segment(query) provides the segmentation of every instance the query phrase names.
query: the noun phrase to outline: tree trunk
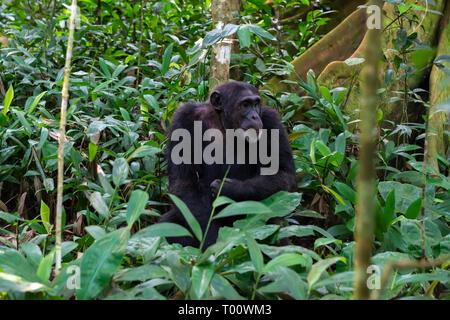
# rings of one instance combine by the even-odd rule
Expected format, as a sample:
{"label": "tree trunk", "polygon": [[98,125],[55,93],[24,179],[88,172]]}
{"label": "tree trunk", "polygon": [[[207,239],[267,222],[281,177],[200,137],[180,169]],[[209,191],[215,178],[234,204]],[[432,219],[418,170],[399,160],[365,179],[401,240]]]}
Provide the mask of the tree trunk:
{"label": "tree trunk", "polygon": [[[229,80],[229,70],[232,45],[233,42],[232,37],[228,37],[214,45],[212,51],[211,66],[209,82],[210,92],[216,86]],[[231,23],[233,19],[232,14],[232,8],[231,1],[225,0],[212,0],[211,2],[213,26],[217,29],[223,29],[225,25]]]}
{"label": "tree trunk", "polygon": [[[381,40],[382,30],[374,28],[367,31],[367,45],[364,51],[365,62],[362,72],[362,88],[363,100],[361,116],[360,152],[359,161],[359,172],[357,188],[357,207],[355,237],[356,244],[355,249],[355,286],[354,299],[369,299],[369,289],[367,283],[367,269],[371,262],[374,229],[375,207],[374,195],[375,193],[375,167],[374,163],[376,142],[376,126],[378,98],[377,94],[377,90],[379,86],[378,75],[378,66],[382,56],[381,47]],[[378,6],[381,14],[383,4],[383,0],[374,0],[369,4]],[[381,20],[382,14],[379,15]]]}
{"label": "tree trunk", "polygon": [[[439,171],[438,162],[435,154],[444,154],[444,159],[449,147],[448,134],[443,134],[444,130],[450,130],[448,125],[449,115],[448,109],[446,110],[439,111],[439,104],[450,98],[450,85],[447,83],[445,87],[445,79],[449,77],[438,67],[433,66],[430,77],[430,101],[431,107],[430,111],[428,140],[428,148],[427,159],[429,164]],[[441,33],[439,38],[439,42],[436,55],[438,57],[445,54],[450,54],[450,3],[447,3],[440,26]]]}
{"label": "tree trunk", "polygon": [[[230,2],[232,19],[231,23],[237,25],[241,24],[240,23],[240,14],[242,2],[241,0],[232,0]],[[236,62],[230,70],[230,78],[234,80],[240,80],[240,78],[239,61]],[[239,42],[237,37],[237,33],[232,36],[233,41],[231,54],[239,54],[240,50],[240,47]]]}

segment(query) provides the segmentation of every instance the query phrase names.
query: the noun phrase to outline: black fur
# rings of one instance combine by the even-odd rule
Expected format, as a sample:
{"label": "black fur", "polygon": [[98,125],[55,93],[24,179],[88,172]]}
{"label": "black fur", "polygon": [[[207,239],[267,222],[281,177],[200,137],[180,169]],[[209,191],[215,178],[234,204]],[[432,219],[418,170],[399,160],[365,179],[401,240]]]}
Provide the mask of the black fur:
{"label": "black fur", "polygon": [[[253,114],[252,120],[262,122],[263,129],[279,129],[279,172],[274,175],[260,175],[261,165],[258,158],[258,164],[235,164],[231,165],[227,178],[231,179],[224,183],[221,194],[236,201],[253,200],[262,200],[281,190],[296,191],[295,168],[291,148],[286,132],[276,111],[264,105],[258,109],[260,113],[256,118]],[[203,132],[210,128],[216,128],[221,130],[240,127],[240,122],[236,118],[237,102],[243,98],[256,95],[259,97],[259,93],[255,87],[243,82],[228,82],[215,88],[209,101],[202,103],[187,103],[179,107],[173,116],[169,134],[169,140],[173,131],[178,128],[188,129],[193,137],[194,121],[201,120]],[[200,223],[204,232],[212,209],[212,203],[215,198],[210,188],[217,189],[219,183],[223,178],[229,165],[225,163],[208,165],[184,164],[176,165],[171,161],[171,150],[178,142],[169,141],[166,156],[168,161],[169,181],[169,192],[177,196],[183,200]],[[217,239],[219,228],[225,225],[231,225],[236,218],[213,220],[205,241],[205,248],[214,243]],[[176,207],[161,217],[160,221],[176,223],[189,228],[183,216]],[[199,246],[198,242],[195,238],[185,237],[167,238],[170,243],[180,243],[184,245]],[[203,142],[203,149],[211,142]]]}

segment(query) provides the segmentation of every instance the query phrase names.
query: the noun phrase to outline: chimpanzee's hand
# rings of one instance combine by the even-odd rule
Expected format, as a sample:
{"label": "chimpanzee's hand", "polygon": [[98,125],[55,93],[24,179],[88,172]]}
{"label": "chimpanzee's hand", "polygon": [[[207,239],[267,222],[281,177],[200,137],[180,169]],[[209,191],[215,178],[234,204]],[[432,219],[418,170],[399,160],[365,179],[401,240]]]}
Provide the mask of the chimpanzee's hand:
{"label": "chimpanzee's hand", "polygon": [[[229,195],[232,189],[238,182],[238,181],[234,179],[226,178],[222,187],[222,189],[220,195],[224,195],[225,196]],[[212,194],[214,198],[217,197],[222,181],[221,179],[215,179],[210,185]]]}

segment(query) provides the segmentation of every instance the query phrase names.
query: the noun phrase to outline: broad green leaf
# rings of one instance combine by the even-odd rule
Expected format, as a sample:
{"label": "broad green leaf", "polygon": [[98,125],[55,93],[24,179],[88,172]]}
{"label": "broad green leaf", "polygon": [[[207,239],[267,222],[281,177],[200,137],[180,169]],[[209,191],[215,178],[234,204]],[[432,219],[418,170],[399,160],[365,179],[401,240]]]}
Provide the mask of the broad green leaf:
{"label": "broad green leaf", "polygon": [[212,218],[215,219],[232,216],[239,215],[262,214],[269,214],[273,211],[265,205],[260,202],[252,201],[246,201],[242,202],[237,202],[229,205],[219,213]]}
{"label": "broad green leaf", "polygon": [[404,275],[399,276],[399,277],[396,282],[396,285],[410,283],[423,283],[427,281],[438,281],[444,283],[444,284],[449,282],[450,280],[450,271],[437,269],[435,272],[429,273],[410,274]]}
{"label": "broad green leaf", "polygon": [[48,234],[49,232],[50,234],[50,211],[49,207],[45,204],[45,202],[41,200],[40,215],[43,222],[43,224]]}
{"label": "broad green leaf", "polygon": [[302,197],[302,193],[291,193],[284,191],[280,191],[261,201],[261,203],[267,206],[273,213],[268,214],[268,217],[282,217],[287,215],[293,212],[297,208],[300,203]]}
{"label": "broad green leaf", "polygon": [[288,268],[281,266],[277,266],[274,271],[268,274],[275,280],[267,285],[258,289],[258,292],[265,293],[287,293],[292,297],[297,300],[303,300],[307,299],[307,285],[300,275],[296,272]]}
{"label": "broad green leaf", "polygon": [[263,272],[264,264],[262,253],[259,247],[257,242],[249,235],[247,233],[246,238],[246,240],[248,248],[252,263],[255,268],[256,272],[261,273]]}
{"label": "broad green leaf", "polygon": [[151,264],[147,264],[138,267],[125,269],[118,272],[114,277],[116,281],[126,281],[130,282],[135,281],[141,281],[141,282],[156,278],[162,278],[167,277],[167,273],[164,269],[157,265]]}
{"label": "broad green leaf", "polygon": [[391,222],[394,217],[395,209],[395,189],[390,192],[385,202],[385,205],[383,217],[383,222],[385,226],[389,226]]}
{"label": "broad green leaf", "polygon": [[90,235],[96,240],[97,240],[105,236],[106,235],[106,231],[101,227],[97,225],[93,225],[85,227],[85,229],[88,233]]}
{"label": "broad green leaf", "polygon": [[136,222],[141,214],[145,209],[149,197],[147,193],[141,190],[134,190],[131,195],[129,202],[128,200],[127,211],[127,222],[130,227]]}
{"label": "broad green leaf", "polygon": [[210,284],[212,295],[217,298],[224,298],[228,300],[244,300],[244,299],[225,278],[217,274],[214,274]]}
{"label": "broad green leaf", "polygon": [[101,192],[95,191],[89,198],[91,204],[95,209],[103,218],[108,219],[109,217],[109,209],[100,193]]}
{"label": "broad green leaf", "polygon": [[100,57],[99,60],[99,64],[104,74],[107,78],[111,78],[111,74],[107,65],[104,59]]}
{"label": "broad green leaf", "polygon": [[5,95],[4,104],[4,108],[3,113],[6,117],[6,115],[8,112],[9,108],[14,96],[14,90],[12,85],[11,85]]}
{"label": "broad green leaf", "polygon": [[116,186],[117,187],[124,183],[128,176],[129,171],[129,167],[127,161],[123,158],[116,158],[113,164],[113,181]]}
{"label": "broad green leaf", "polygon": [[219,196],[213,203],[213,207],[216,207],[227,204],[235,203],[235,201],[225,196]]}
{"label": "broad green leaf", "polygon": [[97,151],[98,148],[97,144],[90,142],[89,143],[88,149],[89,151],[89,162],[92,162],[95,158]]}
{"label": "broad green leaf", "polygon": [[385,201],[390,193],[395,189],[395,209],[401,213],[405,213],[411,203],[422,197],[422,192],[421,188],[415,186],[410,184],[402,183],[404,184],[394,181],[383,181],[378,184],[378,190]]}
{"label": "broad green leaf", "polygon": [[36,271],[33,267],[25,258],[20,252],[14,249],[9,248],[0,246],[0,268],[3,272],[19,276],[23,278],[24,280],[32,282],[40,282],[40,279],[36,275]]}
{"label": "broad green leaf", "polygon": [[46,256],[42,259],[39,265],[36,273],[43,283],[48,283],[49,279],[54,258],[54,251],[52,251]]}
{"label": "broad green leaf", "polygon": [[312,288],[315,283],[320,279],[320,277],[325,270],[332,265],[339,261],[341,261],[345,262],[345,258],[341,257],[334,257],[336,258],[332,258],[321,260],[317,262],[312,266],[310,271],[307,277],[307,280],[310,288]]}
{"label": "broad green leaf", "polygon": [[411,203],[407,210],[406,209],[405,216],[409,219],[416,219],[421,211],[422,205],[422,198],[420,198],[415,201]]}
{"label": "broad green leaf", "polygon": [[341,196],[338,194],[333,190],[325,185],[322,184],[322,187],[327,190],[331,193],[332,193],[335,198],[343,205],[345,206],[346,205]]}
{"label": "broad green leaf", "polygon": [[212,264],[209,264],[205,265],[197,266],[193,266],[191,279],[193,288],[194,288],[195,293],[199,299],[200,299],[208,288],[210,282],[214,274],[214,265]]}
{"label": "broad green leaf", "polygon": [[313,236],[314,234],[314,230],[310,226],[290,225],[290,226],[282,228],[280,230],[278,237],[280,239],[286,238],[294,236],[299,237],[309,236]]}
{"label": "broad green leaf", "polygon": [[30,282],[22,277],[16,275],[5,273],[0,273],[0,290],[3,292],[36,292],[43,291],[47,289],[42,283],[36,282]]}
{"label": "broad green leaf", "polygon": [[295,265],[301,265],[306,266],[308,262],[308,260],[303,256],[299,254],[293,253],[285,253],[287,254],[282,254],[273,259],[266,264],[263,271],[264,273],[272,271],[278,266],[282,266],[287,267]]}
{"label": "broad green leaf", "polygon": [[172,56],[173,46],[175,44],[171,43],[166,49],[163,56],[162,64],[162,68],[161,72],[164,76],[167,72],[170,65],[171,60]]}
{"label": "broad green leaf", "polygon": [[27,260],[31,262],[36,269],[38,269],[37,268],[41,262],[42,258],[42,254],[41,250],[38,245],[32,242],[26,242],[21,245],[22,254],[23,252],[26,256]]}
{"label": "broad green leaf", "polygon": [[353,204],[356,204],[356,192],[350,187],[346,184],[339,182],[335,182],[334,184],[339,193],[341,194],[348,200]]}
{"label": "broad green leaf", "polygon": [[317,238],[314,243],[314,249],[318,248],[318,247],[326,245],[331,243],[335,243],[342,244],[342,240],[330,238]]}
{"label": "broad green leaf", "polygon": [[243,48],[249,47],[251,43],[251,40],[250,33],[248,28],[240,28],[237,33],[238,35],[240,47]]}
{"label": "broad green leaf", "polygon": [[164,223],[157,223],[143,229],[136,234],[143,235],[147,237],[181,237],[186,236],[193,237],[188,230],[182,226],[172,223],[168,223],[162,222]]}
{"label": "broad green leaf", "polygon": [[110,233],[96,242],[84,252],[81,262],[81,285],[76,294],[77,300],[87,300],[95,298],[105,287],[109,282],[113,274],[119,269],[125,252],[126,246],[129,236],[129,231],[127,228],[123,228]]}
{"label": "broad green leaf", "polygon": [[330,155],[331,151],[321,140],[317,140],[319,141],[316,141],[316,146],[321,154],[324,156]]}
{"label": "broad green leaf", "polygon": [[48,91],[44,91],[34,98],[33,102],[26,112],[26,114],[31,114],[34,110],[42,98],[47,92]]}
{"label": "broad green leaf", "polygon": [[349,58],[345,60],[345,62],[348,66],[352,66],[360,64],[364,62],[366,60],[363,58]]}
{"label": "broad green leaf", "polygon": [[171,194],[169,194],[169,196],[174,203],[181,212],[183,215],[189,226],[198,240],[201,241],[203,236],[202,230],[200,225],[190,210],[182,200],[176,196]]}

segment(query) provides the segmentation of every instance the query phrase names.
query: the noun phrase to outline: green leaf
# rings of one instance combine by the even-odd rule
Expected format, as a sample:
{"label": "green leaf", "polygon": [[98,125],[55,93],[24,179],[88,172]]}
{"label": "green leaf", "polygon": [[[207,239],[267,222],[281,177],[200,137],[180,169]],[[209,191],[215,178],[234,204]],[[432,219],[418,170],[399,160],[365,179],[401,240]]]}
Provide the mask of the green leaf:
{"label": "green leaf", "polygon": [[90,235],[96,240],[97,240],[105,236],[106,235],[106,231],[101,227],[96,225],[93,225],[85,227],[85,229],[88,233]]}
{"label": "green leaf", "polygon": [[240,48],[245,48],[250,46],[251,42],[250,33],[248,28],[240,28],[237,33],[239,38],[239,39]]}
{"label": "green leaf", "polygon": [[341,196],[335,192],[335,191],[328,187],[324,185],[322,185],[323,188],[327,190],[331,193],[332,193],[335,198],[343,205],[346,206],[346,205]]}
{"label": "green leaf", "polygon": [[287,267],[295,265],[300,265],[305,266],[308,264],[308,260],[303,256],[295,253],[285,253],[287,254],[282,254],[273,259],[267,263],[263,270],[264,273],[272,271],[278,266],[282,266]]}
{"label": "green leaf", "polygon": [[202,230],[200,225],[190,210],[182,200],[176,196],[171,194],[169,194],[169,196],[174,203],[181,212],[195,236],[199,241],[201,241],[203,236]]}
{"label": "green leaf", "polygon": [[213,217],[215,219],[232,216],[239,215],[262,214],[269,214],[273,211],[265,205],[259,202],[253,201],[244,201],[242,202],[238,202],[231,204],[224,209],[218,214]]}
{"label": "green leaf", "polygon": [[144,212],[149,197],[147,193],[141,190],[134,190],[131,195],[129,202],[128,200],[127,211],[127,222],[130,227],[137,221],[142,212]]}
{"label": "green leaf", "polygon": [[261,250],[260,249],[257,242],[249,235],[247,233],[246,238],[246,240],[251,260],[255,269],[258,273],[262,273],[263,271],[264,266],[264,262]]}
{"label": "green leaf", "polygon": [[421,210],[422,206],[422,198],[420,198],[412,202],[408,208],[405,213],[405,217],[406,217],[409,219],[416,219],[418,216]]}
{"label": "green leaf", "polygon": [[349,58],[345,60],[345,62],[348,66],[352,66],[360,64],[364,62],[366,60],[363,58]]}
{"label": "green leaf", "polygon": [[334,184],[337,190],[348,200],[353,204],[356,204],[356,193],[351,187],[346,184],[339,182],[335,182]]}
{"label": "green leaf", "polygon": [[280,191],[261,201],[261,203],[267,206],[273,213],[268,214],[267,213],[268,217],[282,217],[287,215],[293,212],[299,205],[302,197],[302,193],[291,193],[284,191]]}
{"label": "green leaf", "polygon": [[156,278],[163,278],[167,277],[167,273],[164,269],[157,265],[151,264],[147,264],[138,267],[125,269],[118,272],[115,277],[114,277],[116,281],[126,281],[130,282],[137,281],[141,281],[141,282]]}
{"label": "green leaf", "polygon": [[386,87],[387,87],[391,84],[393,80],[394,72],[392,69],[388,69],[385,74],[385,80],[384,78],[385,86]]}
{"label": "green leaf", "polygon": [[27,120],[26,121],[25,116],[23,112],[15,109],[13,109],[14,115],[15,113],[21,123],[25,129],[26,133],[30,136],[33,132],[33,130],[31,126]]}
{"label": "green leaf", "polygon": [[128,176],[129,171],[129,167],[127,161],[123,158],[116,158],[113,164],[113,181],[116,186],[117,187],[124,183],[124,182]]}
{"label": "green leaf", "polygon": [[26,109],[26,114],[31,114],[34,110],[42,98],[47,92],[48,91],[45,91],[36,96],[31,105],[28,109],[27,111]]}
{"label": "green leaf", "polygon": [[180,237],[187,236],[192,237],[191,233],[187,229],[180,225],[172,223],[168,223],[160,222],[162,223],[157,223],[143,229],[138,232],[140,236],[144,235],[147,237]]}
{"label": "green leaf", "polygon": [[49,207],[45,204],[45,202],[41,200],[40,215],[43,222],[43,224],[48,234],[49,232],[50,234],[50,211]]}
{"label": "green leaf", "polygon": [[26,255],[27,261],[30,261],[36,269],[37,269],[42,259],[42,254],[41,250],[38,245],[32,242],[26,242],[21,244],[21,248],[22,252]]}
{"label": "green leaf", "polygon": [[320,279],[320,277],[325,270],[332,265],[339,261],[341,261],[345,262],[345,258],[341,257],[334,257],[336,258],[332,258],[321,260],[317,262],[312,266],[310,271],[307,277],[307,280],[310,288],[312,288],[315,283]]}
{"label": "green leaf", "polygon": [[395,284],[397,285],[401,284],[414,283],[423,283],[427,281],[438,281],[444,283],[444,284],[449,282],[450,276],[450,271],[437,269],[435,272],[431,273],[425,273],[413,274],[401,275],[397,280]]}
{"label": "green leaf", "polygon": [[3,113],[6,117],[6,115],[8,112],[9,108],[14,96],[14,90],[12,85],[11,85],[6,93],[4,101],[4,108]]}
{"label": "green leaf", "polygon": [[48,289],[44,285],[38,282],[30,282],[22,277],[11,274],[4,273],[0,273],[0,287],[3,292],[37,292],[42,291]]}
{"label": "green leaf", "polygon": [[293,270],[282,266],[276,267],[271,276],[275,281],[270,283],[270,284],[258,289],[258,292],[265,293],[286,293],[293,297],[294,299],[299,300],[303,300],[307,299],[307,285],[299,274]]}
{"label": "green leaf", "polygon": [[40,263],[36,273],[43,283],[47,283],[49,280],[50,275],[55,253],[53,250],[51,253],[50,253],[42,259]]}
{"label": "green leaf", "polygon": [[222,297],[229,300],[244,300],[244,299],[225,278],[217,274],[214,274],[210,284],[212,295],[217,298],[222,298]]}
{"label": "green leaf", "polygon": [[107,65],[104,59],[100,57],[99,60],[99,64],[104,74],[107,78],[111,78],[111,74]]}
{"label": "green leaf", "polygon": [[[0,268],[3,272],[8,273],[22,277],[25,281],[38,282],[41,280],[35,274],[36,270],[25,258],[20,252],[14,249],[9,248],[0,246]],[[0,275],[2,274],[0,271]]]}
{"label": "green leaf", "polygon": [[166,49],[163,56],[162,64],[162,68],[161,72],[164,76],[167,72],[170,65],[171,60],[172,56],[173,46],[175,44],[171,43]]}
{"label": "green leaf", "polygon": [[97,151],[98,147],[97,144],[95,144],[91,142],[89,142],[89,147],[88,145],[89,153],[89,162],[92,162],[95,158]]}
{"label": "green leaf", "polygon": [[390,192],[385,202],[385,206],[384,211],[383,218],[382,220],[385,226],[389,226],[392,221],[394,217],[395,209],[395,189]]}
{"label": "green leaf", "polygon": [[214,265],[212,264],[206,264],[208,265],[197,266],[197,265],[193,267],[192,271],[192,275],[191,279],[192,283],[195,293],[200,300],[201,298],[207,289],[212,278],[214,274]]}
{"label": "green leaf", "polygon": [[100,193],[101,192],[95,191],[89,198],[91,204],[94,208],[103,218],[108,219],[109,217],[109,209]]}
{"label": "green leaf", "polygon": [[119,269],[125,252],[126,246],[129,236],[129,231],[127,228],[123,228],[110,233],[98,240],[84,252],[81,262],[81,286],[76,293],[77,300],[86,300],[95,298],[104,288],[109,282],[113,274]]}
{"label": "green leaf", "polygon": [[404,184],[394,181],[383,181],[378,184],[378,191],[385,201],[390,193],[391,191],[395,189],[395,209],[400,212],[405,213],[408,208],[411,204],[413,202],[422,196],[422,192],[421,188],[415,186],[410,184],[402,183]]}
{"label": "green leaf", "polygon": [[331,151],[321,140],[317,140],[319,141],[316,141],[316,146],[321,154],[324,156],[330,155]]}
{"label": "green leaf", "polygon": [[328,102],[333,103],[334,103],[334,101],[332,97],[328,88],[324,86],[320,86],[320,91],[324,97],[325,97]]}

